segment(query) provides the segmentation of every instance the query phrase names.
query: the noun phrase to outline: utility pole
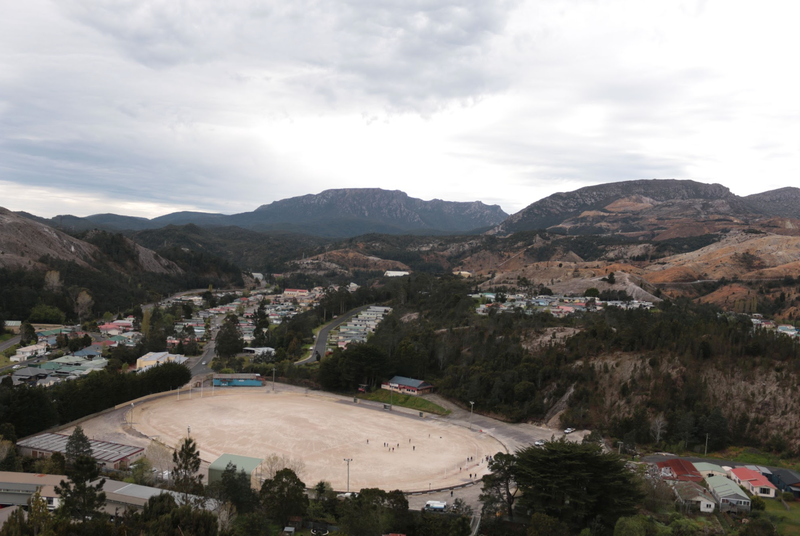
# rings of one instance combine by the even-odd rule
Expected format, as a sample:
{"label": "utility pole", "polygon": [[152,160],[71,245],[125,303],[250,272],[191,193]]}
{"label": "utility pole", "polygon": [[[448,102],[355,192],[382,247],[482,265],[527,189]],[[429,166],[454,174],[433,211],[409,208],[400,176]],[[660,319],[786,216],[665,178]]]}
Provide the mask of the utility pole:
{"label": "utility pole", "polygon": [[347,492],[349,493],[350,464],[350,462],[354,460],[346,457],[344,460],[347,464]]}
{"label": "utility pole", "polygon": [[474,409],[474,401],[470,401],[471,408],[469,425],[469,429],[472,430],[472,420]]}
{"label": "utility pole", "polygon": [[708,445],[709,434],[707,432],[706,437],[705,446],[705,450],[704,455],[707,455]]}

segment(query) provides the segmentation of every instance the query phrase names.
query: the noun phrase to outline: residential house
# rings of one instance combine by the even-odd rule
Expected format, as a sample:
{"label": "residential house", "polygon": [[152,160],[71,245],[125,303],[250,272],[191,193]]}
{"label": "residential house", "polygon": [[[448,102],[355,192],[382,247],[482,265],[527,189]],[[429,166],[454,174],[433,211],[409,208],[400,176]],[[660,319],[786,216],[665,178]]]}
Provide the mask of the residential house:
{"label": "residential house", "polygon": [[659,470],[659,474],[663,480],[683,481],[687,481],[699,483],[703,481],[703,477],[690,461],[677,458],[658,462],[656,464]]}
{"label": "residential house", "polygon": [[673,489],[679,503],[690,507],[699,509],[700,512],[707,513],[713,513],[716,507],[716,502],[712,494],[707,490],[695,482],[685,482],[676,482]]}
{"label": "residential house", "polygon": [[719,476],[713,476],[706,479],[709,489],[719,505],[721,511],[749,512],[751,508],[751,501],[747,494],[734,482],[727,478]]}
{"label": "residential house", "polygon": [[790,469],[774,469],[769,479],[781,492],[791,492],[796,498],[800,498],[800,473]]}
{"label": "residential house", "polygon": [[10,358],[10,362],[18,362],[27,360],[33,357],[44,355],[48,350],[48,346],[46,342],[40,342],[33,345],[20,348],[16,351],[15,355]]}
{"label": "residential house", "polygon": [[760,497],[774,498],[778,489],[762,474],[746,467],[738,467],[730,470],[730,478],[739,485],[745,487],[752,495],[756,495]]}
{"label": "residential house", "polygon": [[701,475],[705,478],[713,476],[718,476],[727,477],[727,470],[717,464],[705,462],[695,462],[693,465]]}

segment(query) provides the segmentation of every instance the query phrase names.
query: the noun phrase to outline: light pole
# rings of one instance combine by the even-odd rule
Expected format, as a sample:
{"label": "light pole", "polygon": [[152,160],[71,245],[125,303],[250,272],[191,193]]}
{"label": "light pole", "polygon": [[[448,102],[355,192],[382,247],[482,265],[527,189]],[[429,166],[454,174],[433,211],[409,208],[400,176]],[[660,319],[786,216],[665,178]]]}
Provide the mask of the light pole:
{"label": "light pole", "polygon": [[347,493],[349,493],[349,475],[350,471],[349,470],[350,466],[350,462],[354,460],[346,457],[344,460],[347,464]]}
{"label": "light pole", "polygon": [[470,401],[471,408],[469,425],[469,429],[472,430],[472,418],[474,410],[474,401]]}
{"label": "light pole", "polygon": [[131,403],[131,413],[130,422],[130,426],[133,427],[134,421],[134,403]]}
{"label": "light pole", "polygon": [[273,367],[273,375],[272,390],[274,393],[275,389],[275,379],[276,369],[277,368]]}

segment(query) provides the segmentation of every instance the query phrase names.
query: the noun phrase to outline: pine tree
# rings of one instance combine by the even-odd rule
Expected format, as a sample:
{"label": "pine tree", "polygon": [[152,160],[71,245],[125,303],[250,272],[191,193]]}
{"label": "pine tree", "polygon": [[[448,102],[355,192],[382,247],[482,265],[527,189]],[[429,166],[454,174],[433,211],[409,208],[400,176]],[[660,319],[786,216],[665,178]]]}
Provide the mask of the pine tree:
{"label": "pine tree", "polygon": [[92,449],[88,438],[85,434],[80,426],[77,426],[68,439],[66,447],[66,459],[68,464],[73,464],[79,456],[92,457]]}
{"label": "pine tree", "polygon": [[[59,510],[60,514],[83,522],[90,518],[95,519],[103,516],[101,509],[105,502],[106,496],[102,490],[105,483],[105,478],[98,480],[100,473],[97,463],[91,456],[79,455],[75,460],[67,475],[70,480],[61,482],[55,489],[56,493],[61,496],[62,501]],[[98,483],[92,484],[95,480]]]}
{"label": "pine tree", "polygon": [[187,437],[173,454],[175,485],[176,489],[183,495],[184,504],[188,504],[190,495],[196,493],[202,493],[202,481],[203,475],[197,475],[201,462],[195,441]]}

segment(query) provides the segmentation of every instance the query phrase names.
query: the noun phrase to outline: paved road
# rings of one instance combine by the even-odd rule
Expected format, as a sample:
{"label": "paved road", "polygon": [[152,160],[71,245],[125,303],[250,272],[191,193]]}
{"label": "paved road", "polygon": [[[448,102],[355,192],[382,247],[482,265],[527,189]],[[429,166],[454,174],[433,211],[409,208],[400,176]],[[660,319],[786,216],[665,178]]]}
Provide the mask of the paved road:
{"label": "paved road", "polygon": [[318,332],[315,344],[312,348],[309,356],[295,363],[296,365],[312,363],[316,360],[316,354],[319,353],[320,357],[324,357],[326,349],[329,334],[332,329],[340,325],[363,310],[367,309],[371,305],[366,305],[352,310],[338,317],[322,328]]}
{"label": "paved road", "polygon": [[20,336],[18,335],[4,342],[0,343],[0,353],[1,353],[6,350],[17,344],[19,344],[20,340]]}

